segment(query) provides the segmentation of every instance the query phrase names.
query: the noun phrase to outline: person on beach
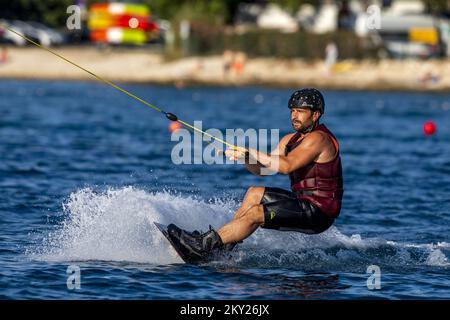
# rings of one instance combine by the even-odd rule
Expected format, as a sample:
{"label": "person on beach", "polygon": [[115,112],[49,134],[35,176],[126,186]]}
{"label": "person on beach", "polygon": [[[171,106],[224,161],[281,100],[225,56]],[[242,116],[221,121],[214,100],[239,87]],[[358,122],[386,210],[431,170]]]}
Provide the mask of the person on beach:
{"label": "person on beach", "polygon": [[326,69],[326,73],[327,75],[331,75],[332,74],[333,68],[336,64],[338,57],[338,49],[335,43],[333,42],[329,42],[326,47],[325,50],[325,61],[324,61]]}
{"label": "person on beach", "polygon": [[238,77],[242,76],[244,72],[246,60],[247,59],[245,53],[241,52],[237,52],[234,57],[232,64],[232,68],[234,72],[234,75]]}
{"label": "person on beach", "polygon": [[243,160],[247,170],[256,175],[262,175],[262,168],[289,175],[292,190],[268,187],[250,187],[232,220],[217,231],[210,227],[209,231],[202,234],[197,231],[189,232],[181,229],[172,223],[168,227],[169,236],[183,247],[183,251],[189,253],[192,261],[203,262],[213,257],[214,252],[232,249],[235,245],[248,237],[259,227],[284,231],[295,231],[307,234],[318,234],[328,229],[340,213],[343,194],[343,180],[339,145],[335,136],[319,121],[324,112],[325,102],[321,93],[315,88],[306,88],[294,92],[290,98],[288,104],[293,132],[283,137],[274,151],[268,154],[252,149],[227,149],[225,155],[232,160]]}
{"label": "person on beach", "polygon": [[8,52],[6,47],[4,45],[1,49],[0,54],[0,64],[6,63],[8,60]]}
{"label": "person on beach", "polygon": [[233,62],[234,58],[234,54],[233,52],[229,50],[225,50],[222,57],[223,71],[223,75],[225,79],[228,78]]}

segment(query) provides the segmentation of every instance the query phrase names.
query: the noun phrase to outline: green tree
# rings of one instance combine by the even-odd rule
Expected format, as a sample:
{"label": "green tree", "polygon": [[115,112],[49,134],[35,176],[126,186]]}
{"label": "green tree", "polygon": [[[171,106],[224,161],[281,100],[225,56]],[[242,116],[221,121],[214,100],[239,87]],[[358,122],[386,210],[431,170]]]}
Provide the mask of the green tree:
{"label": "green tree", "polygon": [[317,5],[319,1],[309,0],[270,0],[271,3],[277,4],[281,6],[283,8],[291,12],[291,13],[295,13],[300,7],[301,5],[306,4],[310,4]]}
{"label": "green tree", "polygon": [[65,23],[67,17],[66,8],[73,4],[73,0],[47,0],[43,1],[39,0],[16,0],[12,1],[8,0],[0,0],[0,17],[4,19],[13,20],[15,19],[39,21],[53,27],[62,27]]}
{"label": "green tree", "polygon": [[145,2],[151,9],[154,14],[163,19],[174,20],[179,20],[183,19],[209,21],[215,24],[220,23],[231,23],[238,5],[243,1],[241,0],[145,0]]}
{"label": "green tree", "polygon": [[446,0],[422,0],[426,7],[428,12],[430,12],[435,14],[439,14],[450,11],[450,1]]}

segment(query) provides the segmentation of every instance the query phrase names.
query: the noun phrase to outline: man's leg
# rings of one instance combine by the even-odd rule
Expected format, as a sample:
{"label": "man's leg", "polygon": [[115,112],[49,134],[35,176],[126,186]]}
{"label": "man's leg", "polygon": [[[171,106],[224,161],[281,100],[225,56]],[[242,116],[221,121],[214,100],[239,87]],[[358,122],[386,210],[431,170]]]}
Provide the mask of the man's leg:
{"label": "man's leg", "polygon": [[243,215],[247,213],[250,208],[255,205],[259,205],[263,196],[265,191],[265,187],[250,187],[247,191],[245,195],[242,203],[240,207],[235,213],[233,219],[238,219],[242,217]]}
{"label": "man's leg", "polygon": [[245,196],[242,204],[235,214],[232,221],[223,226],[218,232],[212,229],[201,235],[195,235],[179,228],[172,224],[168,226],[168,232],[171,238],[182,246],[186,252],[186,256],[190,257],[191,261],[205,261],[212,250],[219,248],[230,250],[240,241],[248,237],[260,226],[264,224],[264,211],[263,207],[260,203],[263,197],[265,191],[265,187],[250,187]]}
{"label": "man's leg", "polygon": [[236,242],[243,240],[249,236],[260,226],[264,224],[264,211],[263,206],[258,204],[251,206],[248,210],[243,212],[239,218],[235,218],[227,224],[222,227],[218,232],[218,233],[224,245],[225,244]]}

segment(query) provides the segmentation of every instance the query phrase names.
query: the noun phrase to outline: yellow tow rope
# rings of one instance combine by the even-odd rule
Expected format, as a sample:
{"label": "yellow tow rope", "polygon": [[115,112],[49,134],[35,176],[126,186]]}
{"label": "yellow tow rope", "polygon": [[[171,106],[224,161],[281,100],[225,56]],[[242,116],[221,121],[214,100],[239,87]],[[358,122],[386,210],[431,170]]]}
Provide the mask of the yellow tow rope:
{"label": "yellow tow rope", "polygon": [[[178,122],[190,129],[195,133],[200,134],[201,132],[202,139],[204,139],[203,135],[207,136],[226,145],[232,149],[236,150],[240,149],[245,150],[244,148],[240,148],[206,132],[186,122],[181,120],[175,115],[171,113],[165,111],[139,97],[117,85],[108,80],[81,66],[59,54],[49,48],[38,43],[29,38],[13,29],[12,29],[5,25],[0,24],[1,27],[6,29],[11,32],[19,36],[30,43],[38,47],[47,51],[63,60],[72,65],[86,72],[94,77],[98,80],[109,85],[132,98],[157,111],[164,114],[169,120]],[[213,145],[219,152],[224,151],[219,148]],[[212,144],[211,142],[207,141],[208,143]]]}

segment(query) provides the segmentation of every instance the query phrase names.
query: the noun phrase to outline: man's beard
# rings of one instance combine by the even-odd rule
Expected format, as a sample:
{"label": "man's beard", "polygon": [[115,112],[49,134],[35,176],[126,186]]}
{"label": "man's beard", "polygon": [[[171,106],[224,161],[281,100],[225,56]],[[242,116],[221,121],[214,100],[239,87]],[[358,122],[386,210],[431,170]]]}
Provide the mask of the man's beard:
{"label": "man's beard", "polygon": [[314,122],[309,125],[308,126],[303,124],[302,122],[298,121],[293,121],[292,124],[293,129],[300,133],[305,134],[311,132],[314,127],[315,127],[315,123]]}

